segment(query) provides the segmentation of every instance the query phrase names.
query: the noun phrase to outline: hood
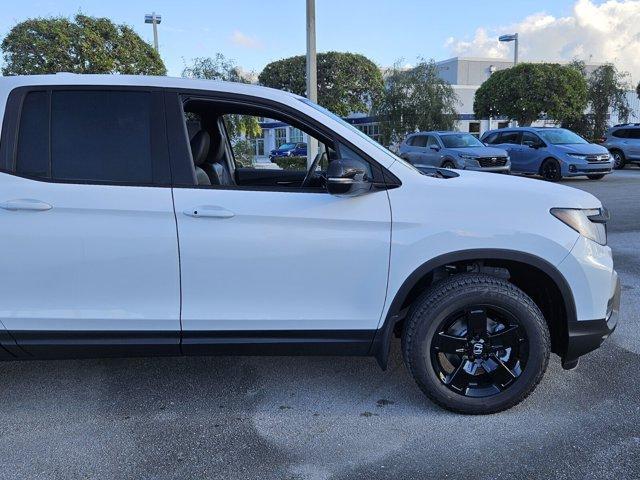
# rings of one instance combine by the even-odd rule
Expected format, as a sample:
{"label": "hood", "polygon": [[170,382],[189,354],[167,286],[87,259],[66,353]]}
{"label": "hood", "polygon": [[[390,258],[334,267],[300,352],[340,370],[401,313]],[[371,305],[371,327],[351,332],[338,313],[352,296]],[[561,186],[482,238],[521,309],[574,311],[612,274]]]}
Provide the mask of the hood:
{"label": "hood", "polygon": [[[500,212],[502,206],[508,204],[512,206],[518,204],[522,205],[522,212],[548,210],[555,207],[593,209],[602,207],[602,203],[596,197],[589,193],[572,187],[546,182],[541,179],[464,170],[454,170],[457,175],[446,178],[438,178],[421,173],[403,161],[399,161],[394,165],[405,165],[401,172],[403,178],[405,173],[412,177],[411,184],[416,187],[415,192],[416,197],[424,194],[429,202],[433,202],[433,195],[439,196],[435,189],[454,189],[468,193],[473,192],[473,207],[482,211],[482,207]],[[409,169],[416,173],[405,172],[405,169]]]}
{"label": "hood", "polygon": [[591,194],[576,188],[547,182],[540,179],[462,170],[459,177],[444,181],[451,182],[458,181],[461,188],[477,191],[478,198],[492,198],[493,201],[514,203],[519,202],[533,203],[548,209],[556,207],[573,208],[601,208],[601,201]]}
{"label": "hood", "polygon": [[595,144],[590,143],[586,144],[579,144],[557,145],[552,146],[566,153],[575,153],[588,155],[589,154],[601,154],[608,153],[608,151],[605,147]]}
{"label": "hood", "polygon": [[444,149],[450,152],[456,154],[461,154],[470,155],[478,157],[500,157],[500,156],[504,157],[508,156],[507,152],[503,149],[492,147],[480,147],[452,148]]}

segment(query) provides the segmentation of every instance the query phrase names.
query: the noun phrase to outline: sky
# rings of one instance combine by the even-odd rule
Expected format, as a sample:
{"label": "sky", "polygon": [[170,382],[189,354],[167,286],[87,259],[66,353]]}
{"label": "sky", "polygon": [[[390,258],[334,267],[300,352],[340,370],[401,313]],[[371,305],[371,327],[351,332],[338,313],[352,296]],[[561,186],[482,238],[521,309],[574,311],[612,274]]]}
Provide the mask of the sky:
{"label": "sky", "polygon": [[[632,74],[634,82],[640,81],[640,0],[354,0],[316,0],[317,51],[347,51],[364,54],[381,67],[389,66],[401,58],[407,66],[422,58],[440,60],[454,56],[471,56],[512,58],[512,44],[497,43],[497,35],[518,31],[520,38],[520,59],[525,60],[568,60],[579,59],[596,63],[610,61]],[[115,22],[131,25],[146,41],[153,42],[152,26],[144,24],[144,14],[154,11],[163,16],[159,31],[160,52],[170,75],[180,75],[185,63],[194,57],[211,56],[218,52],[232,59],[245,70],[259,73],[268,62],[305,52],[305,0],[101,0],[19,0],[4,0],[0,22],[0,35],[4,36],[15,24],[29,17],[72,16],[76,13],[107,17]]]}

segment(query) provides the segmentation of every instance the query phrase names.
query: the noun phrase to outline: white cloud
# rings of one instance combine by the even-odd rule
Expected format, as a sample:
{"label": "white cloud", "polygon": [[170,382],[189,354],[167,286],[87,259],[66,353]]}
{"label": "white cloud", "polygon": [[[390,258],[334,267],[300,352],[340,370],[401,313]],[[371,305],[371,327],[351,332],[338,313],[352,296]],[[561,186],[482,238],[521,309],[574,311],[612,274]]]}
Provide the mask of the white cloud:
{"label": "white cloud", "polygon": [[264,47],[263,43],[255,37],[247,35],[236,29],[231,36],[230,39],[232,43],[241,46],[252,49],[260,49]]}
{"label": "white cloud", "polygon": [[593,63],[612,62],[622,69],[630,72],[635,82],[640,81],[640,0],[611,0],[598,4],[591,0],[575,0],[572,15],[558,18],[544,13],[536,13],[525,18],[519,23],[491,28],[478,28],[472,39],[448,38],[445,45],[452,54],[458,55],[500,58],[512,58],[512,44],[498,42],[497,37],[501,34],[518,32],[520,43],[519,53],[522,60],[570,61],[578,59]]}

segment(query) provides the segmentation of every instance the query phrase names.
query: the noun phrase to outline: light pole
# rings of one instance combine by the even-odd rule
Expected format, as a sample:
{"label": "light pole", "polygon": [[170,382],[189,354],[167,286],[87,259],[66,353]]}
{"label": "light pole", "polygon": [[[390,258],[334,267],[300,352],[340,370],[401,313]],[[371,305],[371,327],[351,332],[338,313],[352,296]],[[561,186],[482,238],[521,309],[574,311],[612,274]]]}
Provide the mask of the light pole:
{"label": "light pole", "polygon": [[518,33],[513,33],[515,34],[509,34],[500,36],[499,39],[500,42],[514,42],[514,65],[515,67],[518,63],[518,45],[519,47]]}
{"label": "light pole", "polygon": [[[307,48],[306,57],[306,82],[307,98],[313,102],[317,102],[317,71],[316,48],[315,8],[315,0],[306,0],[306,44]],[[307,163],[310,168],[316,156],[318,148],[316,139],[309,137],[307,139]]]}
{"label": "light pole", "polygon": [[145,24],[152,24],[153,26],[154,43],[154,47],[157,52],[159,51],[157,25],[161,23],[162,17],[154,12],[151,14],[145,14]]}

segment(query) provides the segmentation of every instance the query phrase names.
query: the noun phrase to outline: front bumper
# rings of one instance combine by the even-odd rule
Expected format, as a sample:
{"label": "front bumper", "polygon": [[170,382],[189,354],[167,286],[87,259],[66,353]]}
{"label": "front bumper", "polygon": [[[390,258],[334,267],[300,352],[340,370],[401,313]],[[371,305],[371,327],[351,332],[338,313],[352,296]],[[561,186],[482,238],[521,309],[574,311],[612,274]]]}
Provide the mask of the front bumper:
{"label": "front bumper", "polygon": [[501,173],[510,173],[511,168],[511,164],[506,164],[508,165],[493,167],[471,167],[469,166],[465,167],[465,170],[476,171],[486,172]]}
{"label": "front bumper", "polygon": [[562,359],[562,365],[566,368],[571,368],[576,365],[579,357],[598,348],[603,342],[616,328],[619,316],[621,290],[620,281],[617,274],[614,269],[612,277],[612,292],[609,300],[607,304],[607,313],[605,318],[593,320],[574,320],[568,322],[567,331],[567,347]]}
{"label": "front bumper", "polygon": [[612,173],[611,172],[614,166],[613,161],[605,162],[583,163],[577,163],[569,161],[563,171],[563,176],[578,176],[604,174]]}

